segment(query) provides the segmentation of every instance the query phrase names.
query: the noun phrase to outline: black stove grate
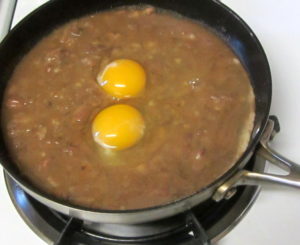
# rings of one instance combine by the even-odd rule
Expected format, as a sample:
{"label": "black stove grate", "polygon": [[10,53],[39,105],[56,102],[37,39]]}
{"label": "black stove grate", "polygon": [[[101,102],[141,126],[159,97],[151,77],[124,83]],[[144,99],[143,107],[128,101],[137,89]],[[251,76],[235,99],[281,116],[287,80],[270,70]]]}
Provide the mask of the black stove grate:
{"label": "black stove grate", "polygon": [[184,221],[181,226],[173,230],[152,236],[140,237],[121,237],[92,232],[85,229],[83,225],[83,222],[74,218],[70,218],[54,211],[46,207],[28,195],[26,194],[31,203],[41,216],[56,229],[60,235],[53,245],[114,245],[118,244],[127,245],[164,245],[168,244],[189,245],[209,245],[211,237],[205,232],[219,221],[232,207],[240,198],[245,187],[239,187],[236,195],[229,200],[224,200],[218,203],[211,200],[205,202],[195,208],[184,214]]}
{"label": "black stove grate", "polygon": [[54,244],[55,245],[107,245],[121,244],[125,245],[152,244],[159,245],[174,244],[174,243],[182,245],[210,245],[207,234],[192,212],[187,214],[187,218],[186,229],[181,232],[181,234],[174,234],[168,237],[163,239],[159,236],[154,237],[146,239],[143,241],[136,241],[135,242],[136,238],[126,238],[128,239],[113,237],[96,237],[86,234],[83,230],[82,225],[82,221],[72,218],[68,221],[65,227],[60,235],[58,239]]}

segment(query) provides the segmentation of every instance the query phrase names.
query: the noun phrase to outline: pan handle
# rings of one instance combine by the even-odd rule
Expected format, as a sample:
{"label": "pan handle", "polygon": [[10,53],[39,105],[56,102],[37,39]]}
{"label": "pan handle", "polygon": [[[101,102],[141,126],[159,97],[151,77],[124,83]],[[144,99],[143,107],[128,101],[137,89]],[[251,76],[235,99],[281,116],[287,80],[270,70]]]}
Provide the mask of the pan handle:
{"label": "pan handle", "polygon": [[10,30],[14,14],[17,1],[18,0],[0,0],[0,43],[2,40]]}
{"label": "pan handle", "polygon": [[292,187],[300,189],[300,165],[293,162],[284,157],[278,153],[274,150],[270,148],[269,143],[270,141],[279,130],[279,124],[277,118],[272,115],[269,119],[261,139],[260,144],[257,151],[257,155],[263,158],[273,164],[286,171],[288,173],[285,175],[270,174],[265,172],[263,173],[252,172],[247,170],[242,170],[238,172],[231,178],[226,182],[220,186],[214,194],[212,198],[216,201],[219,201],[223,199],[229,199],[234,195],[236,191],[236,187],[242,185],[249,185],[274,184]]}

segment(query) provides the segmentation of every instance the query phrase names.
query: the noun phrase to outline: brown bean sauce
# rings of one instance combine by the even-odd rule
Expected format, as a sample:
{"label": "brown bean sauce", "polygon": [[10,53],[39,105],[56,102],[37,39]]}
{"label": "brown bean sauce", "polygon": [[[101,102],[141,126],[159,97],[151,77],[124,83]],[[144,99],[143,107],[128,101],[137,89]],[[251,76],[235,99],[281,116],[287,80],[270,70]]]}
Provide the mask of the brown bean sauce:
{"label": "brown bean sauce", "polygon": [[[106,209],[132,209],[148,207],[167,203],[187,196],[206,186],[230,169],[246,147],[252,130],[254,114],[254,96],[248,75],[238,59],[224,41],[202,24],[166,13],[158,13],[152,8],[140,9],[120,9],[96,14],[72,21],[58,28],[38,43],[23,59],[16,68],[7,88],[2,114],[3,128],[7,135],[7,143],[18,167],[34,185],[46,192],[68,202],[86,207]],[[120,102],[134,106],[141,112],[145,120],[145,133],[141,141],[131,148],[121,151],[106,150],[94,142],[91,132],[91,124],[96,114],[106,107]],[[142,96],[118,101],[101,89],[96,80],[97,75],[109,62],[121,58],[131,59],[140,63],[147,72],[147,82],[145,92]]]}

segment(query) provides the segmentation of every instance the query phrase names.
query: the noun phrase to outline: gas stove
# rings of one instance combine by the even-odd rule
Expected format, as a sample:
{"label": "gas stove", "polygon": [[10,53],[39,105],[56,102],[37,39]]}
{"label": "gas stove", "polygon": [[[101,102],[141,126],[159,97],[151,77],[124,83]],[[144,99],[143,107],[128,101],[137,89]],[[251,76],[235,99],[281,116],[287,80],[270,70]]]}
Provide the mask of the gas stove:
{"label": "gas stove", "polygon": [[[5,174],[5,180],[10,197],[15,207],[20,215],[30,228],[42,239],[48,244],[63,245],[69,244],[76,245],[82,244],[89,245],[94,245],[101,244],[106,245],[125,244],[160,245],[167,244],[190,245],[205,245],[214,244],[232,230],[247,213],[255,201],[261,189],[256,186],[239,187],[236,194],[232,198],[218,202],[211,200],[204,202],[187,212],[168,218],[152,222],[135,225],[93,223],[75,219],[61,214],[40,203],[28,195],[17,185],[15,181]],[[246,168],[253,171],[261,171],[265,168],[265,163],[263,159],[254,156],[248,163]]]}
{"label": "gas stove", "polygon": [[[207,211],[213,213],[214,221],[207,221],[207,217],[200,217],[197,208],[171,225],[162,224],[163,232],[158,232],[150,226],[147,230],[152,235],[172,240],[163,240],[162,244],[197,244],[197,238],[203,232],[208,239],[219,245],[248,245],[283,244],[296,245],[300,244],[300,237],[298,233],[300,226],[300,190],[285,189],[281,187],[263,188],[263,190],[254,204],[259,190],[255,188],[241,188],[236,196],[226,204],[222,203]],[[279,117],[282,129],[273,143],[273,147],[296,162],[300,162],[299,142],[300,132],[298,125],[300,117],[298,111],[300,88],[300,76],[298,70],[300,66],[300,30],[298,26],[300,22],[300,2],[296,0],[288,0],[275,3],[271,0],[246,0],[242,1],[234,0],[223,0],[222,2],[230,7],[240,15],[252,28],[260,40],[267,54],[273,75],[273,98],[271,112]],[[0,210],[1,214],[0,225],[0,244],[24,244],[36,245],[46,244],[43,240],[50,244],[56,242],[62,244],[68,235],[77,236],[79,230],[85,235],[94,235],[93,240],[98,242],[89,244],[117,244],[120,240],[132,239],[137,232],[141,242],[146,236],[141,234],[141,230],[130,227],[121,230],[114,227],[112,235],[110,232],[112,227],[93,228],[76,220],[72,220],[40,205],[25,194],[9,177],[0,177]],[[27,14],[47,0],[18,0],[13,21],[13,26]],[[2,8],[13,7],[10,1],[0,0],[0,13]],[[243,219],[231,232],[227,234],[242,217]],[[155,245],[154,241],[147,240],[148,244]],[[165,234],[173,234],[169,238],[165,237]],[[245,215],[254,202],[249,214]],[[0,14],[1,22],[4,15]],[[84,239],[81,244],[87,244]],[[219,241],[226,233],[227,235]]]}

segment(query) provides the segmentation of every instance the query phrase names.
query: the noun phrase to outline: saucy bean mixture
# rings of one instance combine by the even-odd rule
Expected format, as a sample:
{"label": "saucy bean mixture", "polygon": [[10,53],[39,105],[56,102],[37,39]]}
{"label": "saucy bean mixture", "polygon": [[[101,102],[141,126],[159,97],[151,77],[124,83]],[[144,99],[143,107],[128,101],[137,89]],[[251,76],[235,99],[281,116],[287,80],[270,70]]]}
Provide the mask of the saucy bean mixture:
{"label": "saucy bean mixture", "polygon": [[[120,9],[99,13],[74,20],[55,30],[37,44],[22,60],[16,68],[7,88],[2,113],[2,128],[6,133],[7,143],[16,163],[21,171],[31,182],[42,190],[69,203],[91,208],[112,209],[118,210],[143,208],[167,203],[187,196],[206,186],[229,170],[247,146],[252,129],[254,116],[254,96],[248,75],[235,55],[223,40],[203,25],[169,13],[159,12],[150,7],[142,9]],[[143,136],[137,144],[125,150],[112,150],[101,146],[94,141],[91,131],[91,125],[97,113],[109,106],[120,103],[132,106],[143,116],[145,127]],[[134,98],[116,98],[105,92],[97,83],[97,76],[109,63],[118,59],[128,59],[136,61],[144,68],[146,75],[146,83],[144,93]]]}

